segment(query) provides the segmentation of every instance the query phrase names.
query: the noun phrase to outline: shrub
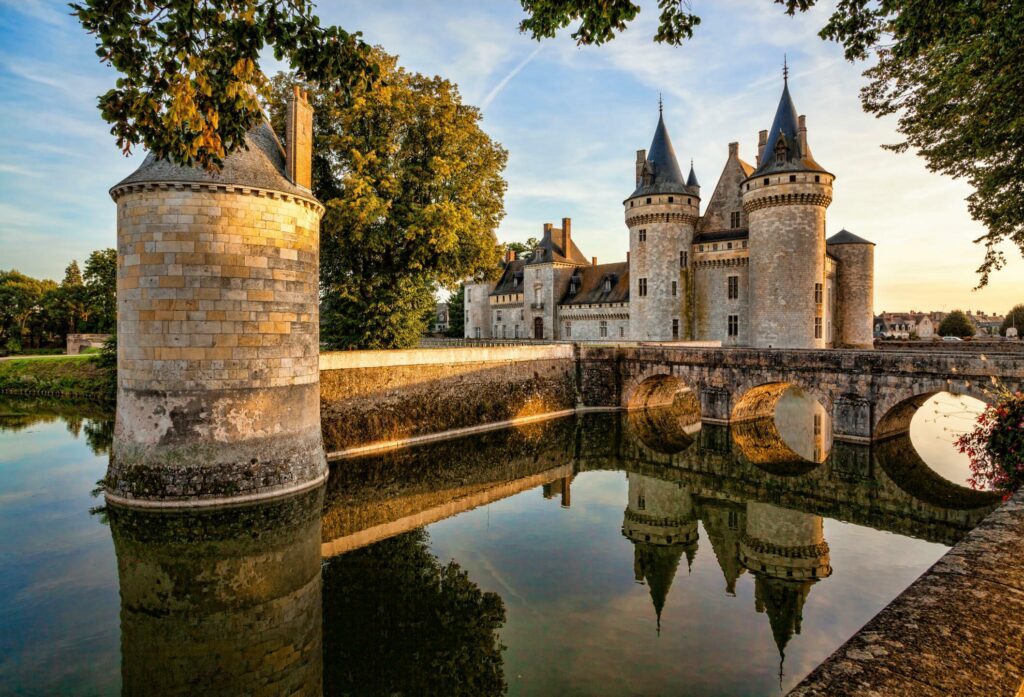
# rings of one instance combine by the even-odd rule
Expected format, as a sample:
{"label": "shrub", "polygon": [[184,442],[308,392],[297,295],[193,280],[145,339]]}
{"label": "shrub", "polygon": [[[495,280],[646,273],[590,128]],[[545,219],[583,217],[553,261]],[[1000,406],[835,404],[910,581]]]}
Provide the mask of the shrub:
{"label": "shrub", "polygon": [[992,489],[1007,498],[1024,484],[1024,393],[1019,392],[1014,394],[1004,393],[996,404],[989,405],[979,417],[973,430],[961,436],[955,441],[959,451],[969,456],[972,475],[968,480],[973,489]]}

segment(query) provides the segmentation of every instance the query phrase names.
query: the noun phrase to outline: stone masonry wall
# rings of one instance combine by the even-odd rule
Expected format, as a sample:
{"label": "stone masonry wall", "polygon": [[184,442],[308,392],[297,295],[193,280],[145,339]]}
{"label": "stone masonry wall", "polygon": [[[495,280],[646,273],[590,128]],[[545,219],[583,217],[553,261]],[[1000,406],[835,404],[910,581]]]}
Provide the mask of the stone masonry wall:
{"label": "stone masonry wall", "polygon": [[[760,178],[747,183],[752,187],[744,195],[744,208],[749,220],[751,345],[757,347],[792,348],[825,348],[824,305],[815,303],[815,283],[824,284],[825,240],[825,211],[831,200],[831,176],[802,173],[792,175],[771,175],[767,186]],[[822,317],[822,337],[815,338],[815,317]],[[796,182],[789,182],[789,176],[798,178]],[[812,176],[818,176],[822,181],[814,182]]]}
{"label": "stone masonry wall", "polygon": [[835,345],[859,348],[870,348],[873,344],[873,316],[874,246],[869,244],[842,244],[829,246],[828,251],[839,259],[836,288],[837,294],[837,304]]}
{"label": "stone masonry wall", "polygon": [[388,441],[574,408],[577,402],[574,346],[561,345],[350,352],[328,353],[321,357],[321,409],[325,447],[330,452],[375,442]]}
{"label": "stone masonry wall", "polygon": [[241,187],[190,184],[135,184],[112,192],[118,207],[118,322],[119,388],[115,444],[107,481],[108,491],[120,497],[171,499],[260,495],[321,479],[327,469],[321,452],[318,406],[318,224],[322,209],[314,200]]}
{"label": "stone masonry wall", "polygon": [[[732,251],[696,253],[693,264],[694,286],[694,338],[698,340],[720,340],[723,346],[747,346],[750,341],[749,304],[749,261],[746,250]],[[728,279],[731,275],[738,277],[738,299],[728,299]],[[738,336],[728,337],[728,315],[738,315]]]}

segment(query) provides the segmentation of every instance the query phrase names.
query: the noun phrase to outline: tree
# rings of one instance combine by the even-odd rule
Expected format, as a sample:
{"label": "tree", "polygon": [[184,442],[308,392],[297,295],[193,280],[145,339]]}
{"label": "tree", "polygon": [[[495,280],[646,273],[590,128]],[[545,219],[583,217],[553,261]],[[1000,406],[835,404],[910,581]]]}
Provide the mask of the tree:
{"label": "tree", "polygon": [[78,332],[88,319],[88,306],[85,287],[80,269],[77,262],[73,260],[66,268],[64,279],[61,284],[48,292],[41,301],[43,312],[41,318],[49,331],[64,341],[68,333]]}
{"label": "tree", "polygon": [[310,0],[84,0],[70,5],[84,29],[96,37],[98,57],[119,71],[116,87],[98,98],[100,111],[125,155],[139,143],[156,155],[182,165],[218,169],[227,155],[244,146],[245,133],[260,121],[261,113],[257,93],[269,86],[257,63],[264,46],[272,46],[276,60],[287,60],[300,77],[344,91],[374,80],[374,66],[366,60],[368,49],[357,33],[349,33],[337,27],[321,27]]}
{"label": "tree", "polygon": [[515,252],[518,258],[528,260],[531,258],[533,253],[539,242],[536,237],[529,237],[525,243],[517,242],[505,243],[505,249]]}
{"label": "tree", "polygon": [[116,331],[116,298],[117,252],[112,248],[93,251],[86,260],[84,278],[89,315],[88,324],[91,331],[97,333],[111,333]]}
{"label": "tree", "polygon": [[[819,35],[843,44],[848,61],[865,60],[875,54],[879,60],[864,73],[871,81],[861,90],[863,109],[877,116],[898,115],[897,129],[904,141],[883,147],[899,152],[914,148],[933,171],[967,180],[975,191],[967,198],[970,215],[987,227],[987,233],[974,241],[985,246],[984,260],[978,269],[979,287],[987,285],[991,273],[1005,266],[1005,258],[998,245],[1011,241],[1024,255],[1024,121],[1020,118],[1024,105],[1024,3],[989,0],[840,0]],[[599,44],[614,39],[641,10],[632,0],[610,0],[596,4],[587,0],[520,0],[528,16],[519,27],[536,39],[553,37],[559,29],[579,21],[572,36],[580,44]],[[690,37],[701,19],[683,9],[689,5],[677,0],[658,0],[661,16],[655,40],[677,46]],[[789,15],[809,10],[818,0],[773,0]]]}
{"label": "tree", "polygon": [[1018,304],[1011,309],[1007,314],[1002,324],[999,332],[1001,336],[1006,336],[1007,330],[1011,327],[1016,327],[1018,337],[1024,336],[1024,304]]}
{"label": "tree", "polygon": [[962,310],[953,310],[940,323],[938,332],[940,336],[954,336],[963,338],[975,336],[975,327],[973,323]]}
{"label": "tree", "polygon": [[448,300],[449,325],[445,336],[460,338],[464,336],[465,326],[465,283],[463,282],[453,291]]}
{"label": "tree", "polygon": [[0,271],[0,326],[5,345],[9,351],[20,351],[27,338],[27,330],[34,315],[38,315],[41,309],[41,303],[46,292],[56,286],[52,281],[46,282],[27,276],[15,270]]}
{"label": "tree", "polygon": [[[395,58],[376,48],[369,57],[384,82],[349,97],[309,85],[309,95],[317,116],[314,125],[314,191],[327,208],[321,227],[321,335],[325,343],[332,348],[395,348],[415,345],[427,327],[437,288],[453,289],[461,280],[479,273],[494,273],[501,255],[494,232],[504,215],[503,198],[506,185],[501,176],[508,153],[479,128],[480,110],[463,104],[455,85],[438,77],[428,77],[400,69]],[[274,78],[270,113],[277,130],[283,131],[286,96],[297,76],[281,74]]]}

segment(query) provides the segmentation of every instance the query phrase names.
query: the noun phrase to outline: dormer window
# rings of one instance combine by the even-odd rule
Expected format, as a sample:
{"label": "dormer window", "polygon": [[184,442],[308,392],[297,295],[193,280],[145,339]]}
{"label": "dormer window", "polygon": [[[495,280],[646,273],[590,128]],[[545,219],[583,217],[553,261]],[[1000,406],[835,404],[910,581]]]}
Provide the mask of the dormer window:
{"label": "dormer window", "polygon": [[780,165],[784,163],[787,158],[789,148],[784,135],[780,130],[779,139],[775,146],[775,164]]}
{"label": "dormer window", "polygon": [[610,278],[605,278],[603,284],[603,292],[608,294],[611,290],[612,286],[612,282]]}

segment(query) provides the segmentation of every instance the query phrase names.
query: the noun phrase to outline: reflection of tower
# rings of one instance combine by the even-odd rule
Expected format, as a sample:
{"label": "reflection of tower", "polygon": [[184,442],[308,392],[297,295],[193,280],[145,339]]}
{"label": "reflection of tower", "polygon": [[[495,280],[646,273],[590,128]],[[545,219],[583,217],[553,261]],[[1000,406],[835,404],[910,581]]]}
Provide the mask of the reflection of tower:
{"label": "reflection of tower", "polygon": [[287,500],[261,506],[176,515],[110,507],[109,512],[120,581],[123,693],[127,695],[262,694],[320,695],[322,686],[320,545],[322,489]]}
{"label": "reflection of tower", "polygon": [[699,506],[699,516],[726,581],[726,593],[735,596],[736,581],[745,570],[739,559],[739,546],[746,527],[746,509],[742,504],[712,499],[701,499]]}
{"label": "reflection of tower", "polygon": [[647,583],[655,610],[659,633],[661,614],[681,557],[685,551],[688,566],[692,565],[697,548],[698,535],[697,522],[691,494],[679,483],[666,481],[634,473],[627,473],[629,496],[622,529],[623,534],[634,543],[634,570],[636,581]]}
{"label": "reflection of tower", "polygon": [[564,508],[569,508],[571,504],[571,489],[572,475],[566,477],[560,478],[543,485],[542,491],[544,499],[550,499],[556,496],[560,496],[560,505]]}
{"label": "reflection of tower", "polygon": [[757,612],[767,613],[780,655],[780,680],[786,645],[792,636],[800,633],[803,606],[812,585],[819,579],[830,576],[829,549],[823,535],[823,519],[819,516],[777,507],[770,504],[747,502],[746,531],[740,542],[740,559],[744,566],[755,574],[755,605]]}

